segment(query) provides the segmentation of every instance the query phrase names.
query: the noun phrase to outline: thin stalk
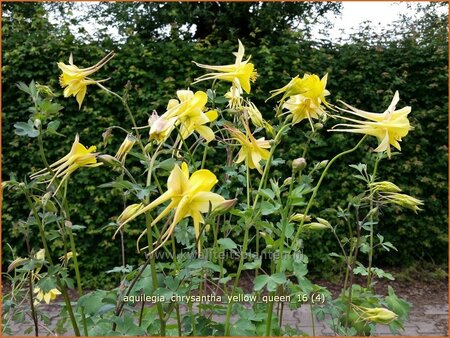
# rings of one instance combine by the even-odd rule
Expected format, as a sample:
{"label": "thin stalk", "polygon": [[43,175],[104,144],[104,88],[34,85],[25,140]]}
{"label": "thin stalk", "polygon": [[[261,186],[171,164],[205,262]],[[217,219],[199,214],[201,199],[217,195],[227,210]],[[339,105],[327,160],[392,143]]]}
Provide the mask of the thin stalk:
{"label": "thin stalk", "polygon": [[39,336],[38,323],[37,315],[35,309],[33,297],[33,283],[32,272],[30,272],[29,275],[29,292],[30,304],[34,326],[35,335],[36,337]]}
{"label": "thin stalk", "polygon": [[[249,220],[245,225],[244,232],[244,236],[242,249],[239,262],[238,268],[232,290],[231,297],[235,296],[235,293],[243,267],[244,263],[244,258],[248,247],[249,233],[249,229],[253,220]],[[262,189],[266,182],[269,170],[270,170],[272,158],[275,151],[276,147],[280,140],[283,132],[288,125],[283,124],[276,136],[273,144],[271,148],[267,162],[264,168],[263,174],[258,188],[258,192]],[[231,313],[234,302],[232,301],[228,303],[225,322],[225,328],[224,335],[229,337],[230,333],[230,323]],[[259,193],[255,197],[253,204],[253,210],[257,204],[259,197]]]}
{"label": "thin stalk", "polygon": [[310,306],[311,317],[312,325],[312,335],[314,336],[316,335],[315,330],[315,320],[313,312],[312,302],[311,301],[309,302]]}
{"label": "thin stalk", "polygon": [[[44,230],[43,225],[35,207],[27,191],[24,191],[27,202],[34,216],[39,229],[39,233],[45,250],[46,258],[52,268],[54,266],[50,251],[46,239]],[[58,274],[55,275],[57,280],[57,284],[60,288],[63,295],[64,299],[74,331],[76,336],[80,336],[80,332],[75,318],[66,287],[62,282]]]}
{"label": "thin stalk", "polygon": [[[370,286],[372,274],[371,268],[372,270],[373,250],[374,246],[373,244],[374,238],[373,211],[372,213],[373,205],[373,192],[371,192],[370,197],[370,207],[369,211],[370,215],[369,219],[370,225],[370,233],[369,235],[370,239],[369,250],[368,265],[367,286],[365,287],[369,288]],[[376,182],[375,181],[376,175],[378,167],[378,165],[380,161],[380,157],[379,154],[376,158],[376,159],[373,172],[371,178],[370,183]]]}
{"label": "thin stalk", "polygon": [[[70,226],[64,226],[69,236],[69,241],[71,249],[73,255],[72,255],[74,266],[75,273],[77,284],[78,296],[81,297],[83,296],[83,290],[81,280],[77,255],[75,244],[74,236],[72,231],[71,226],[69,211],[66,195],[67,193],[67,186],[68,182],[67,179],[64,183],[64,189],[62,205],[64,209],[63,211],[65,216],[66,221],[70,223]],[[84,336],[88,336],[87,324],[86,319],[84,312],[84,308],[81,306],[81,311],[83,326]]]}
{"label": "thin stalk", "polygon": [[[364,135],[355,147],[340,153],[330,160],[322,173],[316,186],[314,189],[307,206],[305,210],[304,214],[307,215],[316,197],[321,184],[327,173],[329,169],[334,162],[341,157],[354,151],[361,145],[367,136],[368,135]],[[290,250],[292,250],[299,237],[302,227],[304,223],[304,218],[300,223],[291,245]]]}
{"label": "thin stalk", "polygon": [[[349,294],[347,306],[345,323],[345,327],[348,328],[348,323],[350,310],[352,302],[352,293],[353,279],[354,275],[353,271],[357,257],[359,249],[360,241],[360,235],[361,229],[359,217],[359,212],[357,208],[356,211],[356,232],[357,238],[356,245],[354,251],[354,255],[351,262],[350,272],[349,283]],[[344,288],[344,292],[345,294],[345,290]]]}
{"label": "thin stalk", "polygon": [[204,167],[206,160],[208,148],[208,144],[206,142],[205,145],[204,150],[202,158],[201,169],[204,169]]}

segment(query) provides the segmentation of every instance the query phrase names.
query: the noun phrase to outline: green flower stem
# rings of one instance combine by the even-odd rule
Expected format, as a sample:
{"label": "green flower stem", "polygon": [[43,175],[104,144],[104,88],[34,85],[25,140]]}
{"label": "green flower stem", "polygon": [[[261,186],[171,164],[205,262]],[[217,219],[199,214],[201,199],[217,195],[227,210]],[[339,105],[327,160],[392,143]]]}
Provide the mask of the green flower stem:
{"label": "green flower stem", "polygon": [[33,274],[31,271],[29,274],[29,292],[30,304],[34,326],[35,336],[38,337],[39,335],[38,325],[38,321],[35,309],[33,297]]}
{"label": "green flower stem", "polygon": [[[278,247],[279,258],[274,273],[279,273],[281,270],[281,266],[283,259],[283,253],[284,243],[286,236],[286,228],[288,224],[288,219],[291,209],[290,196],[292,192],[295,179],[295,173],[292,169],[291,180],[289,187],[287,202],[284,208],[281,220],[282,226],[281,236],[279,240]],[[271,329],[273,312],[273,301],[268,303],[268,308],[266,324],[266,330],[265,335],[270,337],[271,333]],[[270,292],[270,297],[272,300],[276,292]]]}
{"label": "green flower stem", "polygon": [[[273,155],[277,146],[281,139],[281,137],[284,132],[291,124],[283,124],[280,129],[276,136],[273,144],[271,148],[267,162],[264,168],[263,174],[258,188],[258,192],[265,186],[271,165]],[[252,221],[251,219],[245,224],[243,244],[239,262],[238,268],[232,290],[231,297],[235,296],[236,289],[238,285],[240,276],[243,269],[245,253],[246,253],[248,246],[249,235],[249,231]],[[230,301],[228,304],[226,315],[224,336],[230,336],[230,321],[232,309],[234,302]],[[252,208],[254,209],[256,207],[259,197],[259,193],[255,197]]]}
{"label": "green flower stem", "polygon": [[38,141],[39,152],[41,159],[45,166],[48,171],[53,175],[54,173],[49,164],[46,158],[44,149],[43,145],[42,132],[42,127],[40,124],[38,130],[39,130]]}
{"label": "green flower stem", "polygon": [[[79,297],[83,296],[83,290],[81,281],[81,277],[80,273],[74,237],[71,227],[70,217],[67,199],[66,197],[67,191],[68,179],[64,183],[64,188],[63,199],[62,203],[64,215],[67,222],[70,222],[70,226],[65,224],[65,228],[69,236],[69,241],[71,249],[73,256],[74,267],[77,284],[78,295]],[[83,307],[81,307],[81,313],[83,321],[83,327],[84,335],[88,337],[87,325]]]}
{"label": "green flower stem", "polygon": [[[348,328],[348,324],[350,311],[352,302],[352,293],[353,279],[354,275],[353,271],[358,254],[361,236],[361,229],[358,209],[356,209],[356,232],[357,238],[355,247],[354,251],[354,255],[352,259],[351,260],[351,265],[349,268],[350,272],[349,283],[349,292],[345,321],[345,327]],[[345,288],[344,290],[344,295],[345,293]]]}
{"label": "green flower stem", "polygon": [[[367,288],[371,287],[370,286],[372,274],[371,270],[372,268],[373,252],[374,244],[373,246],[374,236],[373,214],[372,212],[373,206],[373,192],[371,192],[370,197],[370,210],[369,208],[370,215],[369,219],[370,225],[370,236],[369,234],[370,240],[369,248],[368,267],[367,284]],[[376,158],[373,172],[371,178],[370,183],[371,183],[375,182],[376,176],[377,171],[380,160],[380,156],[379,154]]]}
{"label": "green flower stem", "polygon": [[[39,229],[39,232],[43,246],[45,251],[46,257],[51,267],[54,267],[53,261],[51,255],[47,242],[42,222],[36,209],[28,193],[28,191],[24,191],[27,202],[34,216]],[[72,325],[76,336],[80,336],[80,332],[75,318],[66,287],[62,282],[58,274],[56,274],[57,284],[61,290]]]}
{"label": "green flower stem", "polygon": [[316,336],[315,329],[315,320],[313,312],[313,306],[311,301],[309,302],[310,306],[311,317],[312,325],[312,335],[315,336]]}
{"label": "green flower stem", "polygon": [[[156,262],[155,257],[153,253],[153,243],[152,228],[151,224],[152,220],[149,214],[146,212],[146,221],[147,231],[148,247],[150,258],[150,263],[152,279],[153,293],[158,287],[157,275],[156,266]],[[160,335],[164,336],[166,335],[165,331],[166,325],[164,318],[164,314],[162,305],[159,301],[156,305],[157,307],[158,315],[160,319]]]}
{"label": "green flower stem", "polygon": [[204,150],[202,158],[201,167],[200,169],[204,169],[204,167],[206,160],[208,148],[208,143],[205,143]]}
{"label": "green flower stem", "polygon": [[135,135],[137,139],[137,141],[144,155],[146,154],[144,145],[143,144],[141,140],[139,132],[138,133],[139,128],[137,125],[133,115],[129,106],[126,99],[120,95],[110,90],[104,86],[100,83],[97,83],[97,85],[108,93],[118,98],[122,103],[129,116],[135,131]]}
{"label": "green flower stem", "polygon": [[[364,135],[361,139],[356,145],[356,146],[350,149],[340,153],[330,160],[322,173],[316,186],[314,189],[307,206],[305,210],[304,214],[307,215],[316,197],[321,184],[327,173],[332,164],[339,158],[350,153],[354,152],[363,142],[368,135]],[[304,223],[304,218],[300,223],[291,245],[290,250],[291,251],[297,241]]]}
{"label": "green flower stem", "polygon": [[[158,285],[157,276],[156,266],[156,262],[155,257],[153,253],[154,247],[153,243],[152,226],[152,218],[148,211],[145,215],[146,219],[147,237],[149,254],[152,279],[153,292],[157,289]],[[166,333],[166,323],[164,318],[164,314],[162,305],[159,301],[156,305],[160,322],[160,335],[165,337]],[[147,175],[146,186],[150,186],[152,177],[153,170],[153,166],[156,159],[159,154],[159,150],[161,145],[159,145],[150,161]],[[147,196],[144,203],[149,204],[150,197]]]}

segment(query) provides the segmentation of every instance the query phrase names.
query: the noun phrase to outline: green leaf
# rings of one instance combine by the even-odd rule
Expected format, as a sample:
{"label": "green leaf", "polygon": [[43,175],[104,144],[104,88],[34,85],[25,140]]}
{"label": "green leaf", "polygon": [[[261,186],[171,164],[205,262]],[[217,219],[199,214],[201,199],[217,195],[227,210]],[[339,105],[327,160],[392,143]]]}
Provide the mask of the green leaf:
{"label": "green leaf", "polygon": [[263,201],[261,204],[261,214],[265,216],[268,215],[272,214],[279,210],[281,206],[278,202],[274,205],[271,203],[267,201]]}
{"label": "green leaf", "polygon": [[253,290],[256,291],[260,291],[268,282],[270,277],[266,275],[260,275],[256,277],[253,282],[254,285]]}
{"label": "green leaf", "polygon": [[235,323],[231,325],[230,335],[235,336],[254,336],[255,334],[256,327],[255,326],[251,321],[244,319],[241,318]]}
{"label": "green leaf", "polygon": [[223,249],[228,250],[236,249],[237,247],[236,243],[231,239],[229,238],[222,238],[217,241],[218,243]]}
{"label": "green leaf", "polygon": [[408,316],[411,306],[411,304],[406,301],[402,299],[398,298],[394,291],[394,289],[390,286],[388,286],[388,296],[384,297],[387,303],[389,309],[398,315],[400,320],[406,320]]}
{"label": "green leaf", "polygon": [[261,267],[261,263],[262,263],[261,259],[258,259],[253,262],[247,262],[243,265],[243,269],[246,270],[250,270],[259,269]]}
{"label": "green leaf", "polygon": [[37,130],[34,126],[33,122],[29,119],[28,123],[22,122],[18,122],[14,124],[15,130],[14,129],[15,134],[19,135],[20,136],[27,136],[31,138],[34,138],[39,136],[39,130]]}
{"label": "green leaf", "polygon": [[262,189],[257,193],[260,195],[263,197],[264,197],[273,201],[274,197],[275,197],[275,193],[270,189]]}

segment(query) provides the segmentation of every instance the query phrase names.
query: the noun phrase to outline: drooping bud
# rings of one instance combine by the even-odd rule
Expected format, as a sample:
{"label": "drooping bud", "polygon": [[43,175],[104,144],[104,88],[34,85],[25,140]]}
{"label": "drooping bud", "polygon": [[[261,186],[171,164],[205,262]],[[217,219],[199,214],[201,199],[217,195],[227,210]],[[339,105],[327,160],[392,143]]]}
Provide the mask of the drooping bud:
{"label": "drooping bud", "polygon": [[290,217],[290,221],[301,222],[308,222],[312,219],[311,218],[310,216],[299,213],[296,213]]}
{"label": "drooping bud", "polygon": [[285,179],[283,183],[284,186],[290,185],[292,181],[292,177],[289,177]]}
{"label": "drooping bud", "polygon": [[366,320],[364,321],[369,321],[380,324],[389,324],[398,317],[395,313],[385,308],[370,308],[358,307],[359,310],[361,310],[361,319]]}
{"label": "drooping bud", "polygon": [[119,167],[121,166],[121,162],[119,161],[114,157],[110,155],[104,154],[100,155],[98,155],[97,158],[98,161],[109,165],[113,167]]}
{"label": "drooping bud", "polygon": [[316,222],[312,222],[312,223],[304,225],[307,229],[312,230],[321,230],[330,229],[330,226],[320,223]]}
{"label": "drooping bud", "polygon": [[305,159],[306,158],[301,157],[301,158],[294,159],[292,163],[292,168],[295,170],[293,171],[298,171],[302,170],[306,167],[307,163]]}
{"label": "drooping bud", "polygon": [[121,214],[118,218],[116,222],[120,225],[124,223],[144,208],[144,205],[140,203],[138,204],[133,204],[128,206]]}
{"label": "drooping bud", "polygon": [[319,122],[315,123],[313,126],[315,131],[317,131],[323,129],[323,124]]}
{"label": "drooping bud", "polygon": [[136,138],[132,135],[128,134],[120,146],[118,151],[115,156],[115,158],[123,163],[125,160],[128,153],[129,153],[136,142]]}
{"label": "drooping bud", "polygon": [[236,204],[238,200],[237,198],[234,199],[226,200],[221,203],[214,208],[213,212],[216,214],[222,214],[226,213],[232,209]]}
{"label": "drooping bud", "polygon": [[318,218],[316,218],[319,223],[326,226],[326,227],[331,228],[331,224],[326,220],[322,218],[316,217]]}

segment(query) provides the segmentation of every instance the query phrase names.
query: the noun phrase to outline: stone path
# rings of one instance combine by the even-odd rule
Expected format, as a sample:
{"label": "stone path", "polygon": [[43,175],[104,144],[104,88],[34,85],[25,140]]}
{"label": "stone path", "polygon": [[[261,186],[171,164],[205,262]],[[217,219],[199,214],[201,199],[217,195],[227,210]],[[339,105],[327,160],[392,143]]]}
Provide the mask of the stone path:
{"label": "stone path", "polygon": [[[427,305],[421,308],[413,308],[411,312],[409,321],[405,325],[405,331],[400,334],[403,336],[448,336],[448,307],[446,303],[445,305]],[[297,328],[307,334],[312,336],[313,330],[310,308],[305,306],[295,311],[286,310],[283,319],[283,325],[289,325]],[[315,332],[316,336],[333,336],[334,334],[332,330],[326,326],[325,322],[315,321]],[[12,324],[12,336],[24,336],[26,329],[30,327],[31,323],[27,324]],[[42,305],[43,310],[50,309],[48,314],[51,319],[50,327],[54,327],[58,317],[58,312],[54,304],[50,306]],[[377,335],[386,336],[392,335],[388,327],[384,325],[377,325]],[[42,335],[48,335],[48,333],[41,329],[40,331]],[[65,335],[73,335],[73,332],[69,332]],[[33,332],[26,335],[32,336]]]}

